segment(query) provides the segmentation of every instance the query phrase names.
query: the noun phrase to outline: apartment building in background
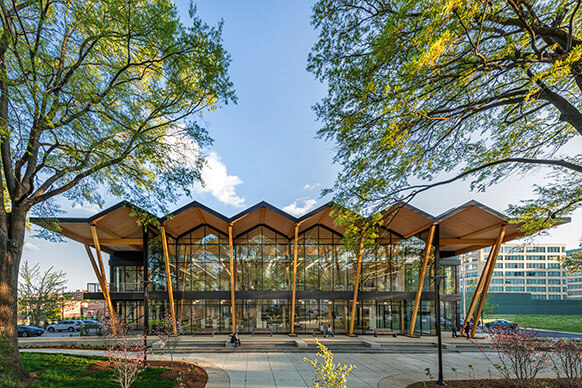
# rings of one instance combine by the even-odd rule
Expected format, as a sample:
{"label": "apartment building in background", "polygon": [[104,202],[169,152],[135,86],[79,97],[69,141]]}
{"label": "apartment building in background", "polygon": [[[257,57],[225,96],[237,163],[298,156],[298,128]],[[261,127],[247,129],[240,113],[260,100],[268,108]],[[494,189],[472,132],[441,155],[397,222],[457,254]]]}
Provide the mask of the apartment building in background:
{"label": "apartment building in background", "polygon": [[[531,293],[532,299],[545,300],[564,300],[577,297],[582,299],[582,273],[569,277],[560,263],[560,258],[567,255],[565,244],[503,244],[500,249],[489,288],[489,293]],[[464,312],[466,305],[470,302],[469,297],[476,285],[487,261],[491,248],[489,247],[460,255],[461,264],[459,268],[459,284],[462,297],[461,303]]]}

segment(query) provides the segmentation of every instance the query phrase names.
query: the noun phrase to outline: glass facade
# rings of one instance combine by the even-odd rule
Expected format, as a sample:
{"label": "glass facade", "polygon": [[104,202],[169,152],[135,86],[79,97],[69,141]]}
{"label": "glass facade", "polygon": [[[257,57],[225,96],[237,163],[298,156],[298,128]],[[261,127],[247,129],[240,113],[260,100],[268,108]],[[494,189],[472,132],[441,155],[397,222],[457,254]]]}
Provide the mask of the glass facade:
{"label": "glass facade", "polygon": [[[216,333],[230,333],[232,326],[230,291],[231,274],[228,236],[204,224],[175,239],[168,236],[168,248],[171,278],[177,316],[181,319],[184,332],[191,333],[197,328],[213,328]],[[236,296],[236,326],[239,333],[250,333],[256,327],[269,327],[273,333],[289,333],[293,265],[294,239],[261,225],[235,236],[233,242],[233,261]],[[322,325],[332,327],[337,334],[347,333],[351,316],[353,284],[356,255],[345,248],[340,235],[322,226],[316,226],[302,232],[298,238],[295,333],[311,333]],[[419,279],[421,261],[425,251],[425,242],[417,237],[402,239],[389,234],[383,242],[365,250],[362,259],[359,294],[354,323],[356,333],[372,333],[375,328],[390,328],[397,332],[404,332],[409,328]],[[154,329],[169,308],[166,289],[166,270],[160,237],[150,233],[147,252],[149,277],[149,328]],[[143,266],[112,266],[112,279],[117,291],[143,291]],[[434,300],[422,300],[415,327],[417,334],[434,334]],[[457,266],[444,266],[442,272],[444,278],[441,284],[441,294],[457,294]],[[130,314],[143,320],[143,302],[117,302],[120,315]],[[434,292],[434,248],[431,247],[428,268],[422,291]],[[456,301],[443,302],[443,320],[445,327],[456,319]]]}

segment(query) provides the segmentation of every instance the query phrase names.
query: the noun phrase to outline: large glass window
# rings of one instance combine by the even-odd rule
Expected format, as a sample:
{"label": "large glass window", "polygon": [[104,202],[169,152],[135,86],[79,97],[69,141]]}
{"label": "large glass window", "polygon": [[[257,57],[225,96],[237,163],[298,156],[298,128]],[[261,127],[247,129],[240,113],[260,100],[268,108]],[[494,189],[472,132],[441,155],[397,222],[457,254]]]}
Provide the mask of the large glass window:
{"label": "large glass window", "polygon": [[143,267],[139,266],[112,266],[112,274],[113,278],[111,281],[111,292],[120,292],[143,291]]}

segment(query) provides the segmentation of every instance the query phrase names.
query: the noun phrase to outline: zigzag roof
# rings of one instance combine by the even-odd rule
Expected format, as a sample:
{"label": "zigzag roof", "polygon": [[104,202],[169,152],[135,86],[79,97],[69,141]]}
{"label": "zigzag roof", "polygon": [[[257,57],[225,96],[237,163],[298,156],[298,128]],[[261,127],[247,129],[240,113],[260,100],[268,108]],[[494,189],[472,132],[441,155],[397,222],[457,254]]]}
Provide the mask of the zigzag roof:
{"label": "zigzag roof", "polygon": [[[224,215],[196,201],[190,203],[162,217],[158,217],[126,201],[123,201],[90,217],[84,218],[32,218],[31,222],[42,227],[52,230],[81,243],[93,245],[90,225],[94,225],[97,229],[102,248],[107,253],[130,250],[139,251],[143,250],[143,229],[134,213],[137,209],[165,226],[168,234],[174,238],[179,238],[202,225],[207,225],[226,236],[231,225],[234,239],[258,226],[264,226],[289,239],[293,238],[296,224],[300,234],[318,225],[342,236],[346,228],[335,223],[335,218],[331,213],[334,203],[329,202],[311,211],[300,217],[296,217],[267,202],[262,201],[230,217]],[[458,254],[493,245],[502,224],[508,224],[504,242],[523,237],[523,233],[519,230],[520,224],[514,223],[505,215],[476,201],[470,201],[435,217],[407,203],[399,203],[382,212],[385,226],[391,235],[390,241],[416,236],[426,240],[427,230],[433,224],[440,224],[440,251]],[[571,222],[568,218],[559,220],[557,224]]]}

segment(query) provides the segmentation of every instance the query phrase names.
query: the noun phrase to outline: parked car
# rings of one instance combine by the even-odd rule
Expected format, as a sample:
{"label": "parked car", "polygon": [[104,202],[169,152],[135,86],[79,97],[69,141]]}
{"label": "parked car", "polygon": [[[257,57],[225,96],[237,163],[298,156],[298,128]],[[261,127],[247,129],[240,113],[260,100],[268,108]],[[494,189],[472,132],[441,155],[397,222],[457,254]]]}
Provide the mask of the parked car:
{"label": "parked car", "polygon": [[44,332],[45,331],[41,328],[30,326],[18,325],[17,328],[17,333],[18,337],[41,336]]}
{"label": "parked car", "polygon": [[487,329],[487,331],[492,332],[501,332],[514,331],[518,328],[518,324],[514,322],[505,320],[496,320],[486,323],[485,325]]}
{"label": "parked car", "polygon": [[100,322],[95,320],[83,320],[83,322],[88,329],[98,329],[102,327],[104,325]]}
{"label": "parked car", "polygon": [[61,331],[70,331],[68,332],[80,331],[85,324],[82,320],[64,320],[58,322],[54,324],[48,325],[46,330],[50,332]]}

